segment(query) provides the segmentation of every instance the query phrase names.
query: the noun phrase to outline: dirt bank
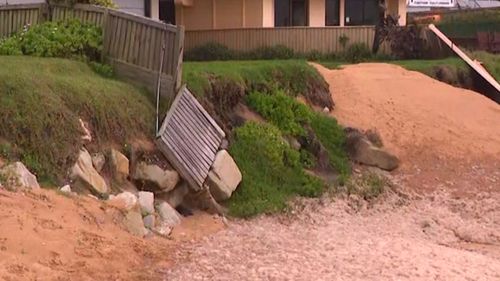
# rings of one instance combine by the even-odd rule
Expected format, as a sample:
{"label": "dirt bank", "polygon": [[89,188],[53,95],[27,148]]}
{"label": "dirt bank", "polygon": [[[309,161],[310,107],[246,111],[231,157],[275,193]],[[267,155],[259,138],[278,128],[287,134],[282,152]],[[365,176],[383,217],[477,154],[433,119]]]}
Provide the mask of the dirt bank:
{"label": "dirt bank", "polygon": [[153,280],[162,280],[163,270],[171,265],[173,257],[172,253],[179,241],[194,241],[200,237],[217,231],[223,227],[221,222],[206,214],[198,214],[185,220],[182,226],[176,229],[171,240],[154,236],[144,239],[137,238],[126,232],[122,226],[123,215],[117,210],[108,206],[101,201],[85,197],[69,198],[49,190],[42,190],[38,192],[13,193],[0,189],[0,280]]}
{"label": "dirt bank", "polygon": [[453,189],[458,196],[478,191],[500,191],[500,105],[473,91],[457,88],[435,80],[418,72],[408,71],[396,65],[377,63],[368,63],[346,66],[341,70],[329,70],[319,65],[315,65],[330,85],[330,89],[337,106],[332,113],[343,125],[365,129],[376,128],[383,138],[385,145],[402,159],[402,168],[395,173],[406,176],[408,184],[418,190]]}

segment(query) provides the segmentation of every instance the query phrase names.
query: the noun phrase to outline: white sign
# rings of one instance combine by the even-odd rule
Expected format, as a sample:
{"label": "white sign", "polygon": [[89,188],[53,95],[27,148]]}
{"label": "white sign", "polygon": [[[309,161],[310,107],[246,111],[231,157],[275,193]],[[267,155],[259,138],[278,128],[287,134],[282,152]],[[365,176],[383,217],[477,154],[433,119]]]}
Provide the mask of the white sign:
{"label": "white sign", "polygon": [[407,3],[409,7],[454,7],[456,2],[455,0],[407,0]]}

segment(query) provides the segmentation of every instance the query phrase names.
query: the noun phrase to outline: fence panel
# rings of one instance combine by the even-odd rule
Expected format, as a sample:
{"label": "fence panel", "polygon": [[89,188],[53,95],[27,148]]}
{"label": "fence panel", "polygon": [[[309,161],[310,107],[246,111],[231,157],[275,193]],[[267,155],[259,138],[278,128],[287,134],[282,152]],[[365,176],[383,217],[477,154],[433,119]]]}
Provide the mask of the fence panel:
{"label": "fence panel", "polygon": [[9,36],[23,29],[27,25],[33,25],[41,23],[44,19],[45,12],[44,14],[45,4],[41,3],[39,4],[30,4],[14,5],[0,6],[0,38],[3,37]]}
{"label": "fence panel", "polygon": [[105,22],[105,18],[106,8],[95,6],[89,5],[77,4],[73,7],[65,6],[59,6],[57,5],[52,7],[52,21],[60,21],[74,18],[78,19],[82,22],[92,24],[99,26],[104,27]]}
{"label": "fence panel", "polygon": [[339,43],[339,38],[344,35],[349,38],[348,44],[362,43],[371,48],[375,34],[375,28],[372,26],[357,26],[353,27],[294,27],[260,28],[229,29],[215,30],[185,31],[185,46],[186,50],[211,42],[215,42],[224,45],[233,50],[245,51],[249,51],[256,48],[266,46],[283,45],[294,50],[295,52],[306,53],[313,51],[318,51],[322,53],[336,53],[342,51],[342,47]]}

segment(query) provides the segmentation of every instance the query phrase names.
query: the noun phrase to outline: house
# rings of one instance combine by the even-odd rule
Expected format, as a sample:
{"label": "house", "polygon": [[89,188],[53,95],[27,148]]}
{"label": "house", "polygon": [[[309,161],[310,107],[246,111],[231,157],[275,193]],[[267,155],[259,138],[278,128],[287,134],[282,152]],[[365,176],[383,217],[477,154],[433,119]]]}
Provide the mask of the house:
{"label": "house", "polygon": [[[175,23],[184,26],[188,30],[228,29],[235,28],[266,27],[301,26],[321,27],[328,26],[348,26],[375,25],[383,13],[384,9],[380,9],[379,0],[175,0]],[[406,0],[385,0],[385,9],[386,13],[400,16],[399,25],[406,25]]]}

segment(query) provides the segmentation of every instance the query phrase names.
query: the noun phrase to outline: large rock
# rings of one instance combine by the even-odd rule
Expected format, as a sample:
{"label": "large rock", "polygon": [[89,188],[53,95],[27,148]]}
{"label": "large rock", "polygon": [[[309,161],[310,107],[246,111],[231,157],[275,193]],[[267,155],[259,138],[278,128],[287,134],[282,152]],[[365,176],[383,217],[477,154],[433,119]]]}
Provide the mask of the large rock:
{"label": "large rock", "polygon": [[157,212],[160,217],[163,226],[164,225],[165,225],[169,227],[173,227],[179,224],[180,224],[182,217],[175,209],[166,202],[160,202],[156,207]]}
{"label": "large rock", "polygon": [[152,192],[140,191],[138,194],[139,203],[143,216],[146,216],[154,213],[154,195]]}
{"label": "large rock", "polygon": [[40,187],[38,182],[36,176],[31,173],[25,166],[22,162],[16,162],[6,166],[0,170],[0,174],[2,178],[3,183],[7,188],[15,190],[20,189],[39,189]]}
{"label": "large rock", "polygon": [[123,182],[128,178],[129,174],[129,161],[127,157],[120,152],[114,149],[111,149],[110,156],[110,164],[111,170],[115,179],[119,182]]}
{"label": "large rock", "polygon": [[175,189],[169,192],[163,192],[156,195],[156,198],[163,201],[167,202],[168,204],[174,208],[177,208],[183,201],[185,197],[189,192],[189,187],[187,183],[188,182],[183,181],[182,183],[178,185]]}
{"label": "large rock", "polygon": [[179,181],[179,175],[176,171],[170,170],[162,170],[159,166],[155,165],[149,165],[144,162],[140,162],[137,166],[134,173],[133,178],[138,181],[142,181],[146,185],[151,184],[160,190],[166,192],[173,190]]}
{"label": "large rock", "polygon": [[134,210],[137,205],[138,201],[137,197],[133,194],[129,192],[124,192],[115,196],[111,195],[109,199],[107,201],[108,204],[117,208],[121,210],[128,211],[132,210],[133,208]]}
{"label": "large rock", "polygon": [[124,224],[128,231],[132,234],[141,237],[143,237],[148,234],[148,230],[144,227],[143,219],[139,211],[135,210],[130,210],[132,211],[128,211],[124,219]]}
{"label": "large rock", "polygon": [[207,183],[210,189],[210,192],[216,201],[221,201],[229,199],[232,194],[242,179],[242,175],[238,167],[233,159],[226,150],[220,150],[216,155],[216,157],[208,176]]}
{"label": "large rock", "polygon": [[151,214],[146,216],[143,219],[144,226],[149,229],[154,229],[155,227],[155,220],[156,220],[154,215]]}
{"label": "large rock", "polygon": [[91,157],[94,168],[99,172],[102,170],[106,161],[105,156],[103,153],[99,152],[98,153],[94,153]]}
{"label": "large rock", "polygon": [[378,147],[371,142],[365,135],[358,130],[350,128],[347,128],[346,131],[347,139],[346,137],[347,150],[351,159],[362,164],[378,167],[385,170],[391,171],[395,169],[399,166],[399,159],[395,156],[381,147]]}
{"label": "large rock", "polygon": [[77,181],[82,184],[93,192],[102,195],[108,193],[108,187],[103,177],[96,170],[93,165],[91,156],[86,149],[82,149],[76,162],[71,171],[70,178]]}

